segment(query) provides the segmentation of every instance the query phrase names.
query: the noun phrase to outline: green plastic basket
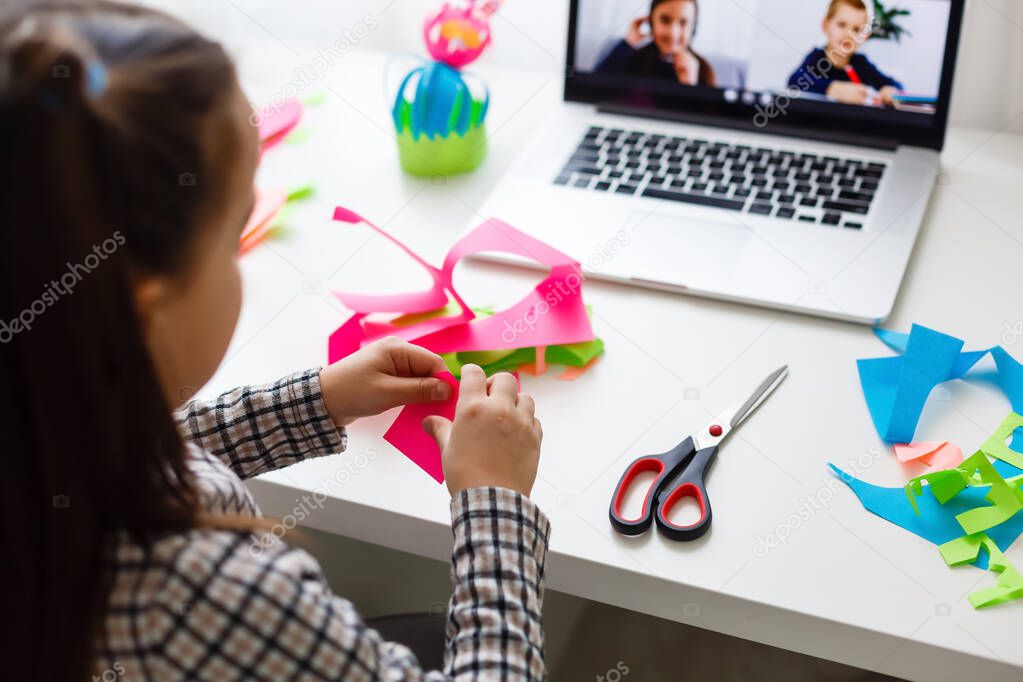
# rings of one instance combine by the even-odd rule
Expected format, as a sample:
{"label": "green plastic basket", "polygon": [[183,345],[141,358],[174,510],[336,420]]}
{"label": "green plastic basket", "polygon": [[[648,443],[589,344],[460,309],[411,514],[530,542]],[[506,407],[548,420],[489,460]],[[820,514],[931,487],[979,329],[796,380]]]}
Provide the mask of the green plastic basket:
{"label": "green plastic basket", "polygon": [[469,172],[478,167],[486,156],[487,146],[487,138],[484,123],[469,128],[464,136],[452,132],[447,137],[436,136],[432,139],[421,133],[418,139],[414,139],[408,127],[397,133],[400,163],[405,172],[417,176],[425,177],[455,175]]}

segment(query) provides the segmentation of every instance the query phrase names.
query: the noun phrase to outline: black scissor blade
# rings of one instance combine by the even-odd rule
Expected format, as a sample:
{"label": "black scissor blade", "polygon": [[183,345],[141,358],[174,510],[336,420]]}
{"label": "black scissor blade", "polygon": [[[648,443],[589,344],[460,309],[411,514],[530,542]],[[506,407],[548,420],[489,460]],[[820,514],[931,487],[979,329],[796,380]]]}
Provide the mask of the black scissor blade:
{"label": "black scissor blade", "polygon": [[787,376],[788,370],[787,364],[771,373],[739,408],[735,411],[730,420],[730,428],[735,428],[745,420],[767,397],[781,382]]}

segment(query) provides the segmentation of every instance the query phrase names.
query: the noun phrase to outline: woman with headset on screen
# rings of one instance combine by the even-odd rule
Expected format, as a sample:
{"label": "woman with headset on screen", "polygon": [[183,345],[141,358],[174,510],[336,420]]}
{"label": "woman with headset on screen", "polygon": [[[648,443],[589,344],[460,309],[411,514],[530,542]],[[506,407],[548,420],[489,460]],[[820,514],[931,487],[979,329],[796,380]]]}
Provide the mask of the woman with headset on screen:
{"label": "woman with headset on screen", "polygon": [[[690,46],[696,27],[698,12],[698,0],[652,0],[649,16],[636,18],[630,24],[628,33],[597,66],[596,71],[601,72],[674,80],[681,84],[716,87],[716,79],[713,69],[708,61],[694,52]],[[642,28],[645,23],[649,24],[650,36],[642,34]],[[650,41],[644,45],[649,36]]]}

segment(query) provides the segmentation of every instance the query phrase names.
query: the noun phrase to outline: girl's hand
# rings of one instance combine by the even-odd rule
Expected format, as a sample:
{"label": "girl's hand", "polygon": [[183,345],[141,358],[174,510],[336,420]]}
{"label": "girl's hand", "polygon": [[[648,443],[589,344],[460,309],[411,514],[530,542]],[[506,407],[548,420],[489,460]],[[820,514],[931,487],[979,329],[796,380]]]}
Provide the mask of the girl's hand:
{"label": "girl's hand", "polygon": [[337,426],[345,426],[359,417],[375,415],[397,406],[412,403],[422,403],[447,400],[451,394],[450,386],[432,375],[448,370],[440,355],[394,337],[387,337],[365,347],[321,371],[320,376],[321,387],[328,412]]}
{"label": "girl's hand", "polygon": [[867,86],[855,83],[842,81],[834,81],[828,87],[826,93],[827,96],[842,103],[861,105],[866,103],[869,93]]}
{"label": "girl's hand", "polygon": [[876,103],[888,106],[894,106],[894,96],[899,93],[898,89],[889,85],[881,88],[876,97]]}
{"label": "girl's hand", "polygon": [[679,83],[685,85],[697,85],[699,76],[700,66],[698,59],[692,53],[687,50],[675,55],[674,66],[677,78]]}
{"label": "girl's hand", "polygon": [[630,22],[628,31],[625,37],[625,42],[633,48],[638,48],[647,38],[642,31],[642,26],[649,21],[649,16],[643,16],[635,19]]}
{"label": "girl's hand", "polygon": [[423,423],[424,430],[435,438],[442,451],[442,463],[448,488],[452,495],[470,487],[491,486],[508,488],[528,496],[536,477],[542,433],[541,425],[534,415],[534,402],[531,396],[519,393],[516,379],[508,373],[497,373],[488,381],[482,369],[475,365],[465,365],[462,369],[459,397],[454,422],[438,416],[428,417]]}

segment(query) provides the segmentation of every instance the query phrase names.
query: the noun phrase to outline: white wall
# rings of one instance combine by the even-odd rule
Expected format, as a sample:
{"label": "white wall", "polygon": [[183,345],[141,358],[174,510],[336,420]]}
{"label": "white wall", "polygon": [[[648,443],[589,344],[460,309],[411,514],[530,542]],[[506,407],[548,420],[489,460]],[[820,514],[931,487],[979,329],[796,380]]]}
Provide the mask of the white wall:
{"label": "white wall", "polygon": [[[343,31],[369,14],[379,25],[360,45],[380,49],[423,52],[419,35],[422,14],[438,4],[435,0],[291,0],[285,4],[279,0],[145,0],[145,4],[156,5],[178,14],[241,51],[252,45],[251,37],[265,38],[271,34],[285,41],[333,42]],[[952,123],[1023,133],[1023,3],[1019,0],[968,0],[952,107]],[[568,0],[507,0],[494,22],[495,45],[484,58],[498,64],[541,70],[557,69],[564,55]],[[761,2],[769,6],[796,0],[703,0],[736,8],[755,9]],[[607,0],[639,12],[648,4],[643,0]],[[736,45],[752,45],[752,41],[736,32],[722,34]],[[936,3],[940,0],[902,0],[901,4]],[[704,28],[712,29],[712,23],[701,27],[701,42],[704,38]],[[899,68],[914,69],[913,64],[899,64]],[[766,21],[769,28],[777,29],[776,25]]]}

